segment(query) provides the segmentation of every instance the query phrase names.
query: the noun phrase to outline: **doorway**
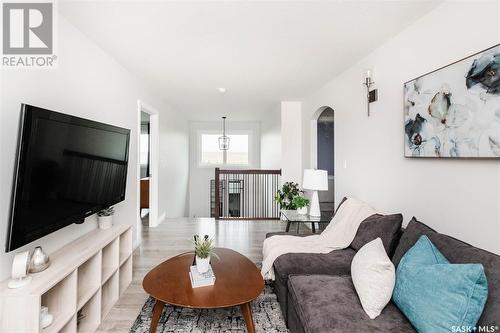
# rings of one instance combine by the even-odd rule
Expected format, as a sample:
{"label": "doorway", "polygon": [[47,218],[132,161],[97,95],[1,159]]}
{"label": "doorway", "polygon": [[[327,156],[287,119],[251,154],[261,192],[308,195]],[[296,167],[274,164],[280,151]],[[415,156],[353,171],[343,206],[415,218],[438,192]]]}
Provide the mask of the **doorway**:
{"label": "doorway", "polygon": [[335,192],[334,188],[335,184],[335,171],[334,148],[335,144],[334,137],[334,110],[328,106],[323,106],[316,111],[311,121],[311,165],[316,168],[328,171],[328,191],[319,191],[320,206],[322,211],[334,211],[335,207]]}
{"label": "doorway", "polygon": [[150,167],[151,158],[150,149],[151,144],[150,141],[150,115],[142,110],[141,112],[141,116],[140,147],[139,145],[140,153],[139,161],[140,165],[140,216],[143,225],[149,225],[149,213],[150,203],[149,196],[151,168]]}
{"label": "doorway", "polygon": [[158,217],[158,168],[159,136],[159,115],[157,111],[138,100],[138,173],[137,186],[138,200],[137,204],[139,231],[143,224],[150,227],[155,227],[159,224]]}

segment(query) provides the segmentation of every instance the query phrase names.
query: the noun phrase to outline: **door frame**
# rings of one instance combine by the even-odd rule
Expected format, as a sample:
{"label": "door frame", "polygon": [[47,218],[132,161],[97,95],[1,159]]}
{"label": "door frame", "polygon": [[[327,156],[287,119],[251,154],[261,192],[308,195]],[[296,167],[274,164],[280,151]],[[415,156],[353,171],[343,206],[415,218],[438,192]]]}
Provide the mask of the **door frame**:
{"label": "door frame", "polygon": [[138,158],[137,165],[137,212],[138,230],[142,230],[142,222],[140,214],[140,181],[141,177],[140,170],[140,144],[141,122],[141,111],[150,115],[150,131],[149,135],[150,145],[150,156],[149,207],[149,227],[155,227],[159,225],[158,212],[158,207],[159,201],[158,188],[159,178],[158,180],[159,160],[159,112],[154,108],[138,99],[137,103],[138,117],[137,128],[138,132],[137,141],[137,154]]}
{"label": "door frame", "polygon": [[317,109],[312,116],[310,122],[310,139],[311,137],[310,144],[310,164],[312,168],[317,168],[318,155],[317,128],[317,123],[320,116],[327,108],[332,108],[328,106],[322,106]]}
{"label": "door frame", "polygon": [[[325,105],[318,108],[314,113],[311,118],[310,123],[310,162],[311,167],[315,169],[318,168],[318,149],[317,130],[318,122],[319,118],[324,111],[329,108],[335,111],[336,110],[327,105]],[[329,181],[333,179],[334,189],[333,187],[334,203],[334,208],[336,202],[337,197],[335,192],[335,188],[336,182],[335,176],[329,176],[328,177]],[[334,144],[335,146],[335,139]]]}

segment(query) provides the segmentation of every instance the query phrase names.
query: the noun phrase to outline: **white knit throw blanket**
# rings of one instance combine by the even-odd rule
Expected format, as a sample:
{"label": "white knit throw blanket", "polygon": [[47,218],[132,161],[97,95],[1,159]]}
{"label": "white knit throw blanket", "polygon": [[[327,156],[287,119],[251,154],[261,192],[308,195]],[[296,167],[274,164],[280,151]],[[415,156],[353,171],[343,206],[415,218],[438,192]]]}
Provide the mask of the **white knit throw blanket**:
{"label": "white knit throw blanket", "polygon": [[274,261],[281,255],[289,253],[327,253],[332,251],[346,248],[352,243],[361,222],[371,215],[376,214],[375,210],[365,203],[353,198],[348,198],[340,207],[330,223],[321,234],[302,237],[283,235],[276,235],[264,240],[263,247],[263,260],[261,273],[265,279],[275,280],[273,265]]}

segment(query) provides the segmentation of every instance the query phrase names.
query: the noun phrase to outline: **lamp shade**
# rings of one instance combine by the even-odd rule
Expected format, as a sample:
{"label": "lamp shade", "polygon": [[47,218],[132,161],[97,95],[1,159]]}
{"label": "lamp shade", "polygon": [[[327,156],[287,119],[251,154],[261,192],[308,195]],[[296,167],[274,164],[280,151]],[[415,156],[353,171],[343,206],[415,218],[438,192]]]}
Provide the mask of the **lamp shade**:
{"label": "lamp shade", "polygon": [[307,190],[324,191],[328,190],[328,174],[327,170],[305,169],[303,177],[303,188]]}

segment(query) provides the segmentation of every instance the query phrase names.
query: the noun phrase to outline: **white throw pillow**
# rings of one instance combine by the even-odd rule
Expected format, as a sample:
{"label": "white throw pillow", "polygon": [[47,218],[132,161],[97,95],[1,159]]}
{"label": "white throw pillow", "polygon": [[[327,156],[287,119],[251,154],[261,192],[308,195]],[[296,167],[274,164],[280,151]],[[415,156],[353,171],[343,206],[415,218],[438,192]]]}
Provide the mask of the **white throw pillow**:
{"label": "white throw pillow", "polygon": [[387,255],[381,239],[378,238],[366,244],[357,252],[352,261],[351,266],[351,274],[353,283],[363,308],[371,319],[375,319],[381,312],[391,299],[395,283],[395,269],[393,264]]}

